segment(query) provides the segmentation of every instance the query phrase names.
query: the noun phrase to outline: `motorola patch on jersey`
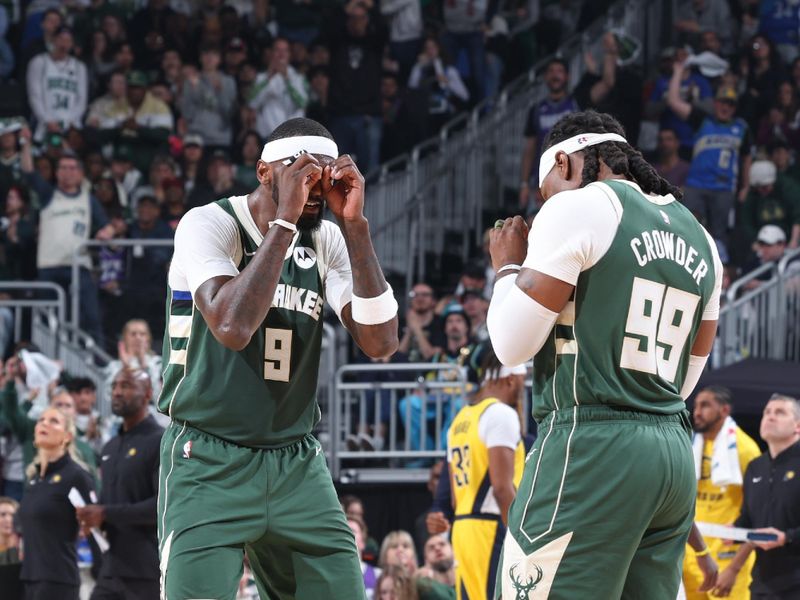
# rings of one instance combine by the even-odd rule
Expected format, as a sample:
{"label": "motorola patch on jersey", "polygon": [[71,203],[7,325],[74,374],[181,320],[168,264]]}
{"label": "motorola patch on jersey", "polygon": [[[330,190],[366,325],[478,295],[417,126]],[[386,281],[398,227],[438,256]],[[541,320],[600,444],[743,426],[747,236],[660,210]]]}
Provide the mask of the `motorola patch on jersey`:
{"label": "motorola patch on jersey", "polygon": [[308,247],[299,246],[294,248],[293,255],[294,261],[298,267],[305,269],[309,269],[316,264],[316,254],[314,250]]}

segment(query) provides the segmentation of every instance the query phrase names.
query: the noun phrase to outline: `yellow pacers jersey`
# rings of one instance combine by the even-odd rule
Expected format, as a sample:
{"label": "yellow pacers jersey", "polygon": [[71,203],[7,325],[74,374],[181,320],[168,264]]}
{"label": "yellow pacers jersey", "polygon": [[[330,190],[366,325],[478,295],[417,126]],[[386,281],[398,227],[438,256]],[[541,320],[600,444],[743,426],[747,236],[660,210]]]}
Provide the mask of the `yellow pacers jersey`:
{"label": "yellow pacers jersey", "polygon": [[[452,540],[456,565],[456,590],[458,600],[481,600],[493,598],[496,571],[505,531],[491,487],[489,472],[489,451],[479,434],[479,421],[485,410],[500,400],[493,398],[488,398],[476,404],[463,407],[456,416],[448,432],[448,457],[453,495],[455,502],[455,520],[452,531]],[[521,440],[515,449],[514,486],[518,486],[524,466],[524,448]]]}
{"label": "yellow pacers jersey", "polygon": [[[733,485],[722,487],[714,485],[711,480],[711,469],[714,441],[707,439],[704,443],[700,478],[697,484],[696,521],[728,525],[733,523],[739,515],[743,498],[743,486]],[[696,600],[712,598],[711,594],[697,592],[697,588],[701,585],[703,578],[695,559],[693,550],[687,545],[684,567],[684,581],[688,600]],[[737,427],[736,440],[740,469],[743,475],[749,463],[762,454],[755,441]],[[749,587],[751,580],[750,573],[755,560],[755,553],[752,553],[738,575],[729,597],[735,600],[746,600],[750,598]],[[704,538],[721,571],[730,563],[739,548],[739,544],[724,546],[721,540],[714,538]]]}

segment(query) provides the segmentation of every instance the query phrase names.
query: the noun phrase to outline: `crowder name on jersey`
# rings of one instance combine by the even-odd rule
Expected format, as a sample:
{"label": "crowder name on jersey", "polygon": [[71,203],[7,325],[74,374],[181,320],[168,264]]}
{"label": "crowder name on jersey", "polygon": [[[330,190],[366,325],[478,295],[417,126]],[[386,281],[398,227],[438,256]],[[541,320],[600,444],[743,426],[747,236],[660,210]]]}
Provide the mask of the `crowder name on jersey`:
{"label": "crowder name on jersey", "polygon": [[638,236],[631,239],[630,245],[639,265],[643,267],[651,261],[659,259],[671,260],[682,266],[693,278],[698,285],[708,273],[709,269],[707,262],[701,258],[697,261],[698,251],[679,236],[674,233],[660,230],[644,231]]}
{"label": "crowder name on jersey", "polygon": [[315,321],[319,320],[323,306],[323,299],[317,292],[285,284],[278,284],[276,288],[272,304],[272,307],[285,309],[303,313],[312,317]]}

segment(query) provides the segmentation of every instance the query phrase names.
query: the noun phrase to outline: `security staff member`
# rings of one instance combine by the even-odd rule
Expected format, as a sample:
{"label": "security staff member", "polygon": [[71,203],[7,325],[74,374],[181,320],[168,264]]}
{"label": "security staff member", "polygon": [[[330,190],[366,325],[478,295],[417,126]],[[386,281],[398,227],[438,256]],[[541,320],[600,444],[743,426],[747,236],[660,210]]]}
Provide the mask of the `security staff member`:
{"label": "security staff member", "polygon": [[[743,564],[752,547],[756,547],[756,561],[752,573],[751,600],[795,600],[800,597],[800,401],[791,397],[775,394],[766,405],[760,427],[760,436],[767,442],[769,450],[750,463],[745,474],[742,511],[734,525],[776,535],[775,541],[759,541],[741,546],[733,562],[738,565]],[[718,581],[716,590],[726,596],[724,587],[727,582]]]}
{"label": "security staff member", "polygon": [[102,482],[100,504],[77,509],[76,515],[84,531],[92,527],[104,527],[109,540],[110,550],[104,558],[97,584],[91,596],[92,600],[151,600],[159,597],[159,574],[156,520],[160,439],[163,431],[148,410],[152,395],[150,377],[146,371],[125,368],[116,375],[112,384],[112,412],[124,419],[118,435],[114,437],[103,447],[101,464]]}

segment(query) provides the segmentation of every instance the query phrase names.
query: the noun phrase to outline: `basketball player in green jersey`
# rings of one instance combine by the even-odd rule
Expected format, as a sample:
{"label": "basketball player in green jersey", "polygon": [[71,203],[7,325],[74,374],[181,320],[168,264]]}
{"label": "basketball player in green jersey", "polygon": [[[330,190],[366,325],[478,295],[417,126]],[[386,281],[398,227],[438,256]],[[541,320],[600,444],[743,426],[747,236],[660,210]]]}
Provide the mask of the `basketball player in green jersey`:
{"label": "basketball player in green jersey", "polygon": [[[328,130],[314,121],[294,118],[274,129],[256,166],[260,186],[247,196],[226,198],[188,212],[178,225],[169,277],[168,319],[164,347],[164,384],[158,408],[173,419],[162,440],[158,517],[162,597],[172,600],[235,598],[242,571],[243,551],[247,553],[262,599],[362,599],[365,593],[355,541],[339,504],[319,443],[310,434],[320,415],[315,396],[321,348],[323,303],[329,304],[361,348],[371,357],[385,357],[397,350],[397,304],[376,259],[364,213],[364,179],[349,156],[340,156]],[[321,220],[326,203],[339,224]]]}
{"label": "basketball player in green jersey", "polygon": [[490,253],[498,274],[488,316],[488,328],[496,354],[504,364],[519,364],[534,357],[533,408],[540,435],[527,457],[523,477],[510,511],[496,591],[505,599],[623,599],[674,600],[678,591],[684,547],[692,524],[696,486],[685,399],[696,384],[711,349],[716,331],[722,270],[713,240],[680,201],[680,191],[663,180],[625,140],[623,128],[609,115],[585,111],[564,117],[553,127],[540,162],[540,188],[546,201],[529,231],[520,217],[509,219],[492,231]]}

